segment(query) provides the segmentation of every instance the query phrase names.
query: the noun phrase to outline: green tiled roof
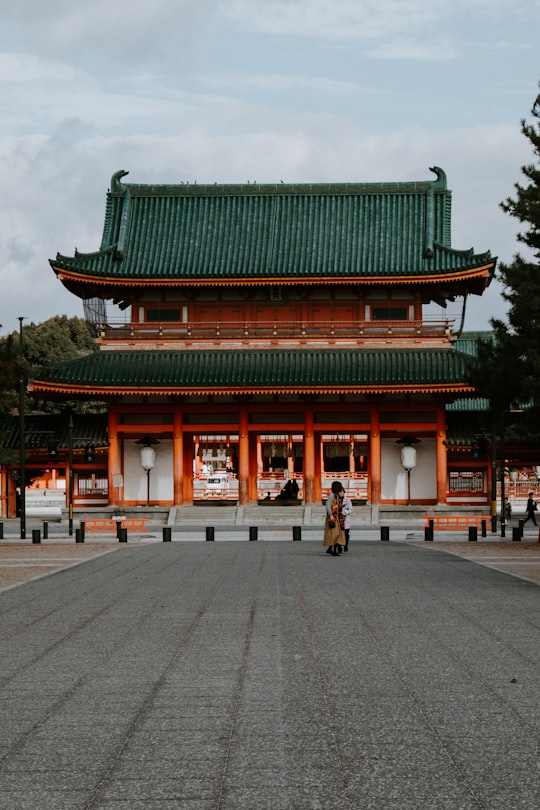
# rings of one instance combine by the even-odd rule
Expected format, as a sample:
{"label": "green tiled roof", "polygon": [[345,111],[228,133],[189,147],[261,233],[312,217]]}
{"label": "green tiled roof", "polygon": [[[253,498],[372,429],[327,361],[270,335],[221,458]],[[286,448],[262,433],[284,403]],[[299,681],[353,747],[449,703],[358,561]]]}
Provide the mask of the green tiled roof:
{"label": "green tiled roof", "polygon": [[494,265],[489,253],[475,254],[473,250],[458,251],[451,248],[451,192],[447,189],[444,171],[435,167],[436,180],[410,183],[234,185],[146,185],[121,183],[124,171],[114,174],[107,198],[104,228],[100,249],[92,253],[58,254],[51,264],[55,271],[77,274],[87,281],[163,283],[228,281],[259,282],[345,279],[422,279],[429,276],[454,274]]}
{"label": "green tiled roof", "polygon": [[463,397],[455,400],[455,401],[446,405],[446,411],[455,412],[486,412],[490,410],[490,403],[488,399],[482,398]]}
{"label": "green tiled roof", "polygon": [[[25,445],[28,451],[43,449],[47,449],[51,440],[56,440],[60,449],[65,449],[69,447],[69,433],[68,420],[65,415],[25,415]],[[84,448],[88,445],[104,447],[108,444],[107,414],[73,414],[72,445],[74,449]],[[4,417],[0,422],[0,445],[7,449],[18,449],[20,438],[20,420],[18,416]]]}
{"label": "green tiled roof", "polygon": [[52,367],[43,377],[33,380],[32,387],[36,393],[48,391],[78,392],[84,395],[128,391],[135,393],[228,393],[242,391],[272,391],[279,392],[310,391],[384,391],[394,386],[404,391],[451,389],[464,383],[465,357],[451,349],[371,350],[340,349],[254,350],[164,351],[102,351]]}

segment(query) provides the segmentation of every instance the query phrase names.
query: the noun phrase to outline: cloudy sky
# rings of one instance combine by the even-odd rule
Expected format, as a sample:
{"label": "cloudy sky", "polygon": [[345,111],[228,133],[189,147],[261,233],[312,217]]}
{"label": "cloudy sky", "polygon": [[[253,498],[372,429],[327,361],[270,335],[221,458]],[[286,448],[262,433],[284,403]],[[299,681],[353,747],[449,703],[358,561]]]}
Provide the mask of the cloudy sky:
{"label": "cloudy sky", "polygon": [[[82,303],[63,289],[47,263],[57,252],[92,251],[100,246],[106,192],[114,171],[129,170],[126,182],[344,182],[425,180],[433,177],[428,168],[436,164],[446,171],[453,194],[453,247],[489,250],[505,262],[520,248],[515,239],[520,226],[498,208],[522,178],[520,167],[533,159],[529,142],[520,134],[520,119],[529,116],[540,78],[540,5],[537,0],[186,0],[94,0],[91,4],[68,0],[21,0],[3,4],[0,13],[0,214],[0,319],[2,335],[18,328],[18,315],[37,323],[57,314],[82,315]],[[500,287],[495,283],[483,297],[469,299],[465,324],[467,329],[487,328],[490,317],[505,315]],[[453,303],[448,313],[459,318],[461,306]]]}

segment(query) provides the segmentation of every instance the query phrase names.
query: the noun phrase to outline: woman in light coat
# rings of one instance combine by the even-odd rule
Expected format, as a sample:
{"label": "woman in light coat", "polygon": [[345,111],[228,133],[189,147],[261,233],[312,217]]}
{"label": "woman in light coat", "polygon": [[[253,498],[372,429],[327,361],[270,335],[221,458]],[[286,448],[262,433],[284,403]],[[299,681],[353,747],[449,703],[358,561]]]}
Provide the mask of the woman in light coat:
{"label": "woman in light coat", "polygon": [[343,489],[341,490],[340,496],[342,500],[342,507],[343,525],[345,540],[344,551],[347,552],[349,544],[351,523],[351,516],[353,509],[352,501]]}
{"label": "woman in light coat", "polygon": [[323,542],[323,546],[327,548],[327,553],[337,556],[346,544],[344,528],[344,518],[342,512],[343,499],[339,496],[343,489],[341,482],[333,481],[331,490],[326,501],[326,512]]}

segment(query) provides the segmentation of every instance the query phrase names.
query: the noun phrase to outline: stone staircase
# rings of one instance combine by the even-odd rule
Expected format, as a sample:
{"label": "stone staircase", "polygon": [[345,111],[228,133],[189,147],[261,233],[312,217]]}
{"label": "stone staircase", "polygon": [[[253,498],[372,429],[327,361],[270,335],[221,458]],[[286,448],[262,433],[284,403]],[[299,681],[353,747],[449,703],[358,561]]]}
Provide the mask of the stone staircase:
{"label": "stone staircase", "polygon": [[[172,508],[169,517],[169,524],[177,529],[186,528],[199,528],[207,526],[219,526],[223,528],[247,527],[251,526],[272,529],[286,528],[294,526],[313,527],[323,527],[325,516],[325,508],[322,504],[261,507],[255,503],[243,506],[236,505],[218,506],[181,506]],[[372,511],[370,506],[355,506],[352,518],[352,526],[371,524]]]}

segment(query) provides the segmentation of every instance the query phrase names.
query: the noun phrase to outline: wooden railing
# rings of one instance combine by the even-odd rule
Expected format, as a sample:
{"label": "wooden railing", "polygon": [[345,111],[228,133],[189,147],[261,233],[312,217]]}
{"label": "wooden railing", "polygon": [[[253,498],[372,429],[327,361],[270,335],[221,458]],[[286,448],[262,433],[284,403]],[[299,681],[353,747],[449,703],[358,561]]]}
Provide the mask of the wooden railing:
{"label": "wooden railing", "polygon": [[412,320],[402,321],[312,321],[308,322],[296,321],[264,321],[258,320],[239,322],[222,321],[203,323],[169,323],[116,323],[112,322],[96,324],[98,337],[108,341],[151,340],[171,340],[190,341],[213,340],[236,340],[249,338],[270,339],[348,339],[377,338],[386,339],[390,337],[414,339],[416,337],[448,338],[452,333],[453,321]]}

